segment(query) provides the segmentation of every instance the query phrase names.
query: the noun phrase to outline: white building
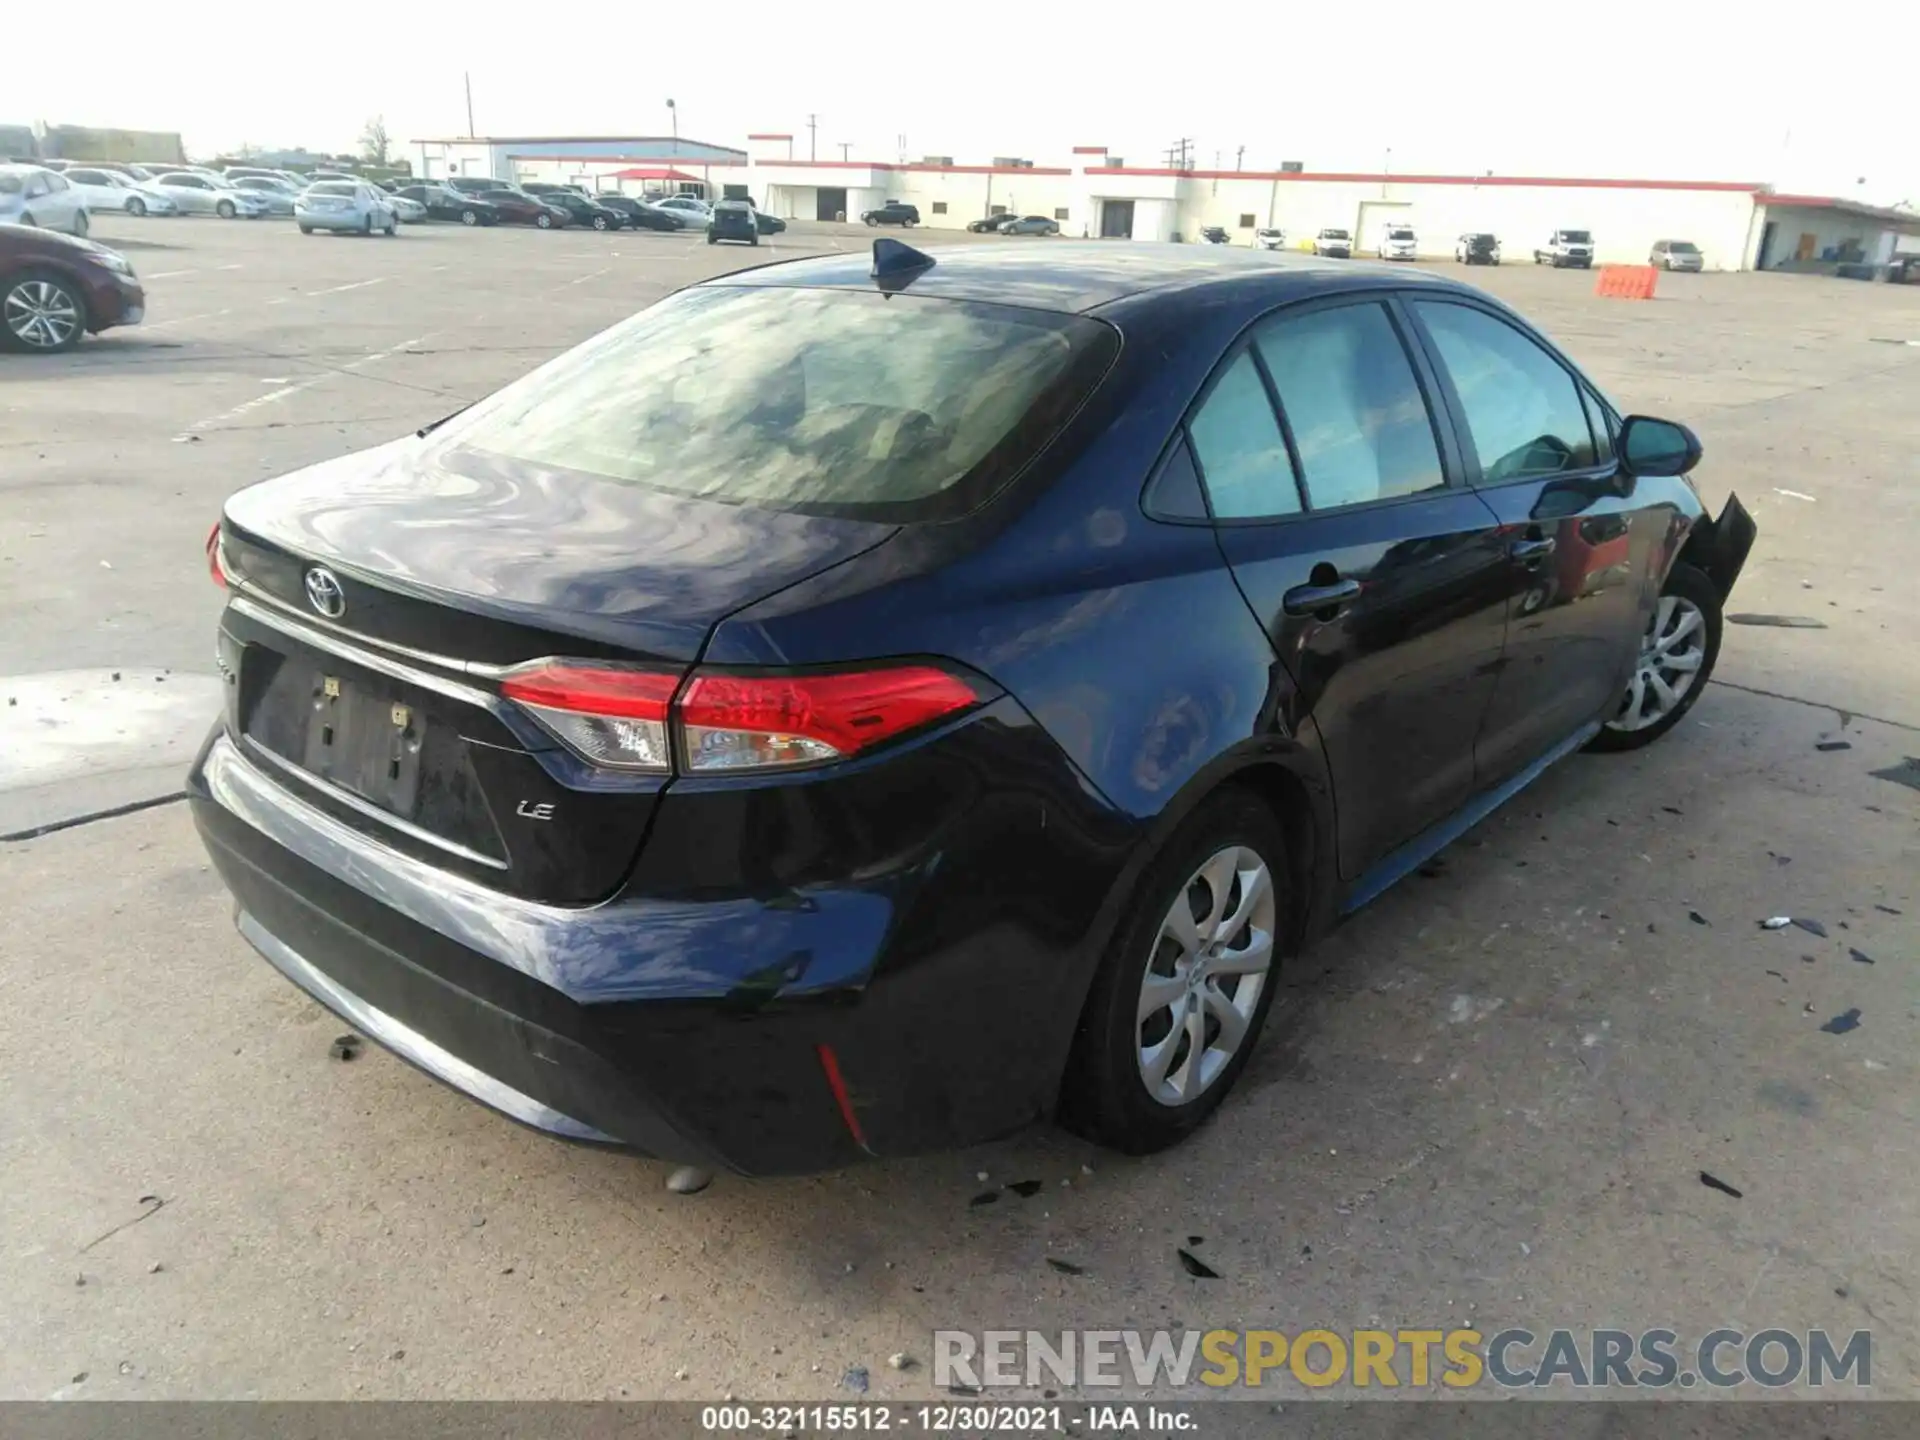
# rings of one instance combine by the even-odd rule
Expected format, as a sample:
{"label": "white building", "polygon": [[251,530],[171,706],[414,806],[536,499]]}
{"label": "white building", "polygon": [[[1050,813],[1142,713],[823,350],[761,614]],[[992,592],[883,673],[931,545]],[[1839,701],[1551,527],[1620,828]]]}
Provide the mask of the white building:
{"label": "white building", "polygon": [[1423,255],[1449,257],[1460,234],[1484,230],[1498,235],[1507,261],[1525,261],[1559,229],[1588,230],[1601,263],[1644,263],[1656,240],[1685,239],[1701,247],[1708,269],[1788,268],[1817,270],[1890,261],[1902,237],[1920,237],[1920,216],[1823,197],[1777,195],[1753,181],[1184,170],[1131,166],[1103,146],[1080,146],[1048,163],[1002,158],[986,164],[956,164],[949,156],[910,161],[797,158],[791,133],[749,134],[745,150],[677,137],[496,137],[415,141],[418,173],[428,178],[483,174],[514,182],[549,181],[638,194],[666,191],[752,197],[763,210],[789,219],[850,221],[892,199],[913,204],[929,229],[960,229],[993,214],[1041,215],[1057,221],[1068,236],[1194,241],[1206,227],[1220,226],[1235,243],[1251,244],[1255,228],[1280,228],[1291,245],[1307,247],[1321,228],[1346,228],[1361,255],[1371,251],[1388,225],[1412,225]]}

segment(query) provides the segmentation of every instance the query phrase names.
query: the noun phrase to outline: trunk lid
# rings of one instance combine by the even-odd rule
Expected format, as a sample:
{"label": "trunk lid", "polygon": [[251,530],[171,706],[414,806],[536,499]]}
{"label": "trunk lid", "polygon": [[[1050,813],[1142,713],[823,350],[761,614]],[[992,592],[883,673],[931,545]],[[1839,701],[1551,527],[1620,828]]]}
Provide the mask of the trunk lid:
{"label": "trunk lid", "polygon": [[[227,722],[238,743],[280,781],[334,818],[424,860],[516,894],[563,903],[589,903],[613,892],[630,869],[667,776],[595,772],[497,696],[497,670],[543,657],[569,656],[649,663],[684,674],[724,616],[856,555],[895,533],[892,525],[725,505],[469,454],[412,438],[251,487],[228,500],[221,548],[235,591],[222,625],[222,665],[234,679]],[[319,566],[328,574],[313,594],[307,578]]]}

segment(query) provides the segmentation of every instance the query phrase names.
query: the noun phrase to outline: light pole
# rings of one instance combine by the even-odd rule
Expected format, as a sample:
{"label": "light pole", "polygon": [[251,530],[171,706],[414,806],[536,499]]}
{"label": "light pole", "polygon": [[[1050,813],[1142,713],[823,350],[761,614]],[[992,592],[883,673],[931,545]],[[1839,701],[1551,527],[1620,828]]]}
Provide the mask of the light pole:
{"label": "light pole", "polygon": [[669,111],[674,142],[674,151],[677,156],[677,110],[676,103],[672,98],[668,98],[665,103]]}

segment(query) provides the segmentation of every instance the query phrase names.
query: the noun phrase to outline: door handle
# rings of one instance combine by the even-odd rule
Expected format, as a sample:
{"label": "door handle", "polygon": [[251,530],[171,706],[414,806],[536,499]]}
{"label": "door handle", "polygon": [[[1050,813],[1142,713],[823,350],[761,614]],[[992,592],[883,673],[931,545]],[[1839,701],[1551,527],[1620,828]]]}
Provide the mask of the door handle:
{"label": "door handle", "polygon": [[1281,606],[1287,615],[1299,618],[1310,617],[1322,611],[1341,608],[1358,598],[1362,591],[1361,581],[1354,578],[1346,578],[1329,584],[1295,586],[1284,593]]}
{"label": "door handle", "polygon": [[1538,561],[1554,553],[1557,542],[1552,538],[1530,538],[1513,542],[1509,549],[1510,556],[1516,560],[1526,563]]}

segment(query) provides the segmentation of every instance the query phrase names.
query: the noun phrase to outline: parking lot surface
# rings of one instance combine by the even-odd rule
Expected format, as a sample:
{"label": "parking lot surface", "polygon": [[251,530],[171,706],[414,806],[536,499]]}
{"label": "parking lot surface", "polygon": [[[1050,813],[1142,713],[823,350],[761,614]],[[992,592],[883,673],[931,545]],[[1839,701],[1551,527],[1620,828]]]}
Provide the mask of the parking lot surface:
{"label": "parking lot surface", "polygon": [[[1920,754],[1920,490],[1920,291],[1793,276],[1663,275],[1653,303],[1598,300],[1589,274],[1514,266],[1470,272],[1575,354],[1624,409],[1688,420],[1707,445],[1699,483],[1713,509],[1737,488],[1762,531],[1730,609],[1799,624],[1729,624],[1715,685],[1673,735],[1635,756],[1573,758],[1291,968],[1254,1064],[1214,1123],[1178,1151],[1126,1161],[1045,1129],[972,1151],[783,1182],[720,1181],[695,1198],[666,1193],[659,1164],[570,1148],[518,1128],[374,1049],[349,1065],[328,1057],[341,1026],[251,955],[179,804],[84,818],[171,794],[209,715],[218,604],[200,549],[225,495],[251,481],[386,439],[438,418],[687,282],[741,264],[868,244],[867,231],[803,225],[756,251],[707,247],[699,236],[409,228],[400,239],[300,237],[284,224],[106,220],[96,235],[132,258],[149,287],[149,322],[56,357],[0,360],[0,695],[0,835],[85,821],[0,845],[0,1172],[8,1177],[0,1289],[8,1298],[0,1397],[841,1397],[856,1366],[879,1398],[929,1395],[932,1330],[1077,1326],[1495,1328],[1871,1329],[1875,1395],[1919,1398],[1920,1198],[1911,1182],[1920,1094],[1920,794],[1908,783]],[[1811,917],[1826,933],[1758,928],[1771,915]],[[1202,1257],[1218,1279],[1190,1277],[1175,1247]]]}

